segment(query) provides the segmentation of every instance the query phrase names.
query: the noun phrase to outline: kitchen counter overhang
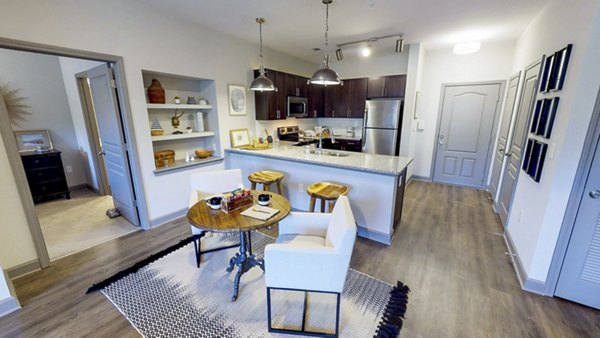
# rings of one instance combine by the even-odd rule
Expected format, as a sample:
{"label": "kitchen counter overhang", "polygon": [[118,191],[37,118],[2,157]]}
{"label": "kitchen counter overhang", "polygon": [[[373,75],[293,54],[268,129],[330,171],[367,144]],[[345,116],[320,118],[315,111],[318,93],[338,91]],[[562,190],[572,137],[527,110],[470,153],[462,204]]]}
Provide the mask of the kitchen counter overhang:
{"label": "kitchen counter overhang", "polygon": [[[324,150],[322,154],[305,153],[304,148],[300,146],[294,146],[292,142],[280,142],[273,145],[273,148],[263,150],[225,149],[225,153],[234,153],[247,154],[259,157],[266,157],[298,162],[308,163],[317,165],[368,172],[379,174],[397,176],[404,172],[413,159],[408,157],[371,154],[330,150]],[[333,154],[341,154],[342,156],[331,155]]]}

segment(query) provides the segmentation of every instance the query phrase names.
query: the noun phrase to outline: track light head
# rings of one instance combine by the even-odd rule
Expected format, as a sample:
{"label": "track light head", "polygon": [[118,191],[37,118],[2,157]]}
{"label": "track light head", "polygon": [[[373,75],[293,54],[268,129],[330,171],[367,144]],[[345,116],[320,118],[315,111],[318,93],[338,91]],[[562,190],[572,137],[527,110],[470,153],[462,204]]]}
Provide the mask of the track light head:
{"label": "track light head", "polygon": [[335,52],[336,57],[337,61],[342,61],[344,57],[343,54],[342,49],[340,48],[338,48]]}
{"label": "track light head", "polygon": [[402,53],[404,50],[404,40],[401,38],[400,38],[396,40],[395,51],[397,53]]}

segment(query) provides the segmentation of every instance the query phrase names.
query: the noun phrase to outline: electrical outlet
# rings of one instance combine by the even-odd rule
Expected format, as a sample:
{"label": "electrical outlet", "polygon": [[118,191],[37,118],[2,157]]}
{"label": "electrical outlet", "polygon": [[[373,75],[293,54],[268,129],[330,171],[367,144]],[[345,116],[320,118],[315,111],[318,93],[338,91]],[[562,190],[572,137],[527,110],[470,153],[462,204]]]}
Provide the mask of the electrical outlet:
{"label": "electrical outlet", "polygon": [[68,173],[72,173],[72,167],[71,165],[67,165],[66,168],[66,172]]}
{"label": "electrical outlet", "polygon": [[298,192],[304,192],[304,184],[300,183],[298,185]]}

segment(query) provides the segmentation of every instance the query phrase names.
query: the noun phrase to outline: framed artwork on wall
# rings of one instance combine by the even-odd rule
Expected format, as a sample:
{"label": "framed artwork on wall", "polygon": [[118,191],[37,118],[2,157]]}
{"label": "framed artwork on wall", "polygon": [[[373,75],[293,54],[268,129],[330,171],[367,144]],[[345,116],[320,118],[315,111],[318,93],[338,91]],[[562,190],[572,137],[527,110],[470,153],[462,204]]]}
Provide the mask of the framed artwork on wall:
{"label": "framed artwork on wall", "polygon": [[250,141],[249,132],[247,128],[243,128],[245,129],[238,129],[230,130],[231,147],[236,148],[247,146],[250,145]]}
{"label": "framed artwork on wall", "polygon": [[247,115],[247,109],[246,111],[247,102],[246,87],[241,85],[228,84],[228,91],[229,107],[230,115],[235,116],[242,116]]}
{"label": "framed artwork on wall", "polygon": [[38,151],[45,151],[53,149],[53,147],[48,130],[27,130],[23,131],[14,131],[17,142],[18,148],[20,152],[31,151],[37,150]]}

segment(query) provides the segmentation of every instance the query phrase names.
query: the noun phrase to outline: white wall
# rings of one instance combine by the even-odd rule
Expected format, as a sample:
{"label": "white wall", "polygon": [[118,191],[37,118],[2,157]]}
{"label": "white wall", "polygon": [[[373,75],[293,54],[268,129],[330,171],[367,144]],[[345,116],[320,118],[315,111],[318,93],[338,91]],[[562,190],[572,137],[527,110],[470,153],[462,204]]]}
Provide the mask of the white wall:
{"label": "white wall", "polygon": [[528,278],[542,282],[546,281],[548,271],[582,149],[584,140],[600,84],[600,9],[596,0],[577,0],[567,1],[553,0],[542,10],[517,41],[513,67],[513,73],[521,69],[545,53],[549,54],[564,47],[569,43],[574,44],[563,90],[558,93],[561,98],[550,143],[557,145],[554,159],[546,158],[540,183],[536,183],[520,171],[512,208],[508,222],[508,231],[513,241]]}
{"label": "white wall", "polygon": [[64,167],[69,166],[73,168],[71,173],[66,172],[66,178],[69,186],[85,184],[85,177],[75,135],[75,130],[72,122],[59,63],[56,56],[37,54],[11,50],[0,49],[0,63],[3,67],[0,71],[0,79],[4,82],[10,82],[12,87],[21,89],[21,95],[27,97],[28,110],[31,114],[26,117],[26,121],[20,122],[18,126],[13,125],[13,130],[22,130],[45,129],[49,130],[51,139],[55,148],[62,151],[61,155]]}
{"label": "white wall", "polygon": [[424,125],[424,130],[417,132],[415,139],[415,159],[413,163],[413,174],[420,177],[430,178],[435,140],[436,127],[438,122],[442,84],[488,81],[505,80],[510,76],[510,69],[514,52],[514,42],[500,42],[496,43],[483,43],[479,52],[466,55],[455,55],[451,48],[427,51],[424,57],[423,67],[422,90],[419,100],[418,111],[419,119]]}
{"label": "white wall", "polygon": [[16,184],[13,177],[11,168],[6,154],[2,138],[0,138],[0,214],[2,214],[2,219],[0,223],[0,265],[9,268],[38,259],[22,206],[19,197]]}
{"label": "white wall", "polygon": [[[158,176],[153,175],[154,164],[145,94],[141,71],[145,69],[200,78],[215,79],[217,98],[216,106],[219,115],[220,143],[225,146],[229,145],[229,130],[239,128],[255,129],[253,96],[249,95],[248,116],[229,116],[227,101],[227,84],[242,84],[249,85],[253,77],[252,70],[258,66],[257,44],[246,42],[176,18],[169,17],[143,4],[133,1],[126,2],[114,0],[98,2],[64,1],[25,1],[4,3],[0,16],[0,33],[2,37],[115,55],[123,56],[127,90],[129,94],[136,143],[141,156],[140,160],[150,220],[167,218],[186,209],[190,174],[195,170],[189,170]],[[2,226],[14,228],[20,235],[5,239],[10,246],[0,246],[0,257],[5,267],[9,268],[30,260],[32,251],[27,250],[32,244],[24,217],[11,223],[2,222]],[[317,66],[270,50],[265,50],[265,66],[296,74],[310,74]],[[18,203],[12,202],[0,205],[0,213],[10,215],[22,213],[22,209]],[[2,185],[14,186],[13,177],[6,171],[2,171]],[[0,157],[6,157],[5,148],[0,147]],[[7,197],[3,190],[2,199],[14,198],[15,193]]]}
{"label": "white wall", "polygon": [[0,317],[1,317],[19,309],[20,307],[18,302],[15,297],[10,293],[12,288],[10,280],[7,279],[3,270],[0,265]]}
{"label": "white wall", "polygon": [[94,61],[62,57],[58,57],[67,98],[69,108],[71,115],[80,156],[82,160],[82,167],[86,180],[87,184],[97,190],[99,190],[97,175],[93,163],[92,157],[94,153],[91,148],[89,143],[87,127],[84,117],[76,79],[74,75],[93,68],[103,63]]}

